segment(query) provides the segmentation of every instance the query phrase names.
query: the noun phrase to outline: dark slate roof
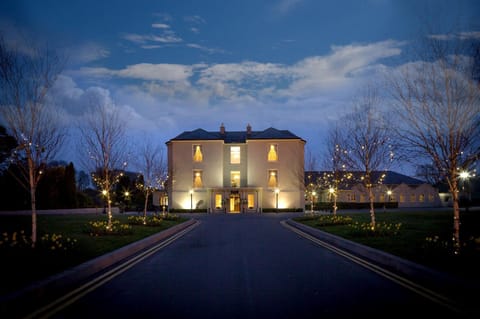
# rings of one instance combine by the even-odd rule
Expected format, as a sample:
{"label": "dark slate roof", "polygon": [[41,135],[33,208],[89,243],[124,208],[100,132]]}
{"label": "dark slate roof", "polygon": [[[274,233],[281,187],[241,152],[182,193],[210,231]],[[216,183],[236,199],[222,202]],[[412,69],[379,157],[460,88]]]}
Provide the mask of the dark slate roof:
{"label": "dark slate roof", "polygon": [[[403,183],[409,185],[421,185],[427,183],[423,181],[406,175],[405,175],[392,171],[373,171],[372,174],[373,180],[377,180],[381,174],[387,174],[382,184],[387,185],[398,185]],[[325,173],[330,173],[327,171],[305,171],[305,182],[308,183],[308,179],[310,175],[310,180],[315,180],[321,176]],[[353,175],[361,176],[364,172],[352,172]]]}
{"label": "dark slate roof", "polygon": [[169,141],[190,140],[222,140],[226,143],[244,143],[248,140],[261,139],[302,139],[294,134],[287,130],[278,130],[271,127],[267,129],[262,131],[253,131],[249,134],[247,134],[247,131],[227,131],[226,129],[224,134],[221,134],[219,130],[214,132],[210,131],[206,131],[200,128],[193,131],[186,131],[180,134],[174,138]]}

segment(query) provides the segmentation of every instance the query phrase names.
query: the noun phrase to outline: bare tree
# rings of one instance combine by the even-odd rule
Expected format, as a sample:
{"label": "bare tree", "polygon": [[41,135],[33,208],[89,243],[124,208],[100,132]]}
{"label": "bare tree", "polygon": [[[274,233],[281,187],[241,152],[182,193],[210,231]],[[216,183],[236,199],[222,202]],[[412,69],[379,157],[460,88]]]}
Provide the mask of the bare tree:
{"label": "bare tree", "polygon": [[125,130],[125,124],[119,117],[118,111],[114,105],[105,104],[98,96],[90,98],[88,107],[90,108],[84,122],[80,126],[80,149],[83,153],[82,162],[83,166],[91,172],[93,181],[105,197],[108,219],[107,229],[112,230],[112,209],[111,205],[114,188],[123,174],[127,164],[128,152]]}
{"label": "bare tree", "polygon": [[338,207],[337,206],[337,198],[339,189],[348,185],[352,178],[352,174],[347,171],[345,161],[343,158],[346,149],[344,149],[345,137],[337,123],[329,131],[325,143],[326,150],[325,157],[323,160],[323,165],[325,169],[323,173],[319,178],[320,187],[328,191],[329,196],[333,199],[333,214],[336,215]]}
{"label": "bare tree", "polygon": [[370,205],[371,226],[373,231],[376,226],[376,222],[374,206],[375,197],[373,189],[384,182],[385,174],[377,174],[380,172],[388,170],[393,161],[393,157],[395,148],[390,137],[389,130],[389,126],[386,119],[379,110],[381,100],[376,88],[372,86],[368,86],[359,96],[355,102],[353,111],[342,119],[342,145],[343,151],[341,162],[345,165],[347,170],[351,171],[358,180],[364,186],[368,193]]}
{"label": "bare tree", "polygon": [[34,247],[37,241],[36,190],[47,162],[53,158],[59,150],[65,137],[64,130],[60,125],[52,107],[47,102],[47,95],[63,68],[64,62],[56,52],[49,48],[39,46],[34,48],[27,54],[17,49],[9,49],[1,37],[0,40],[0,111],[9,134],[15,138],[18,144],[10,158],[19,167],[20,176],[15,176],[16,180],[30,193],[32,217],[32,246]]}
{"label": "bare tree", "polygon": [[398,136],[411,158],[432,163],[439,175],[436,179],[446,181],[453,199],[454,231],[453,237],[455,254],[460,252],[460,219],[459,196],[459,178],[461,172],[470,170],[479,156],[480,138],[480,90],[478,82],[478,57],[467,54],[472,53],[470,45],[464,36],[451,34],[449,35],[432,35],[424,39],[416,61],[403,66],[395,72],[390,73],[387,79],[388,87],[394,101],[395,115],[402,124],[398,128]]}
{"label": "bare tree", "polygon": [[144,193],[145,197],[144,211],[143,213],[144,223],[146,223],[146,216],[149,196],[153,194],[154,191],[161,190],[165,190],[167,178],[168,178],[168,169],[166,161],[164,157],[163,149],[153,146],[152,143],[147,140],[144,145],[138,157],[138,165],[140,169],[140,173],[143,178],[137,182],[137,187]]}

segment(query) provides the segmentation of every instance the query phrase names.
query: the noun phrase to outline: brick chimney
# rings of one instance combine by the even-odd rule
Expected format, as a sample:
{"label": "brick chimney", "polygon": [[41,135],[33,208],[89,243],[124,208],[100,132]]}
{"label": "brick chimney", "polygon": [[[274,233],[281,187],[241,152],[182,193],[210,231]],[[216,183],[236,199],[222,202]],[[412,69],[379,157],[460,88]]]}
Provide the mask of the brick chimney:
{"label": "brick chimney", "polygon": [[250,124],[248,124],[246,128],[247,135],[250,135],[252,131],[252,128]]}
{"label": "brick chimney", "polygon": [[225,127],[223,123],[222,123],[220,127],[220,134],[224,135],[225,133]]}

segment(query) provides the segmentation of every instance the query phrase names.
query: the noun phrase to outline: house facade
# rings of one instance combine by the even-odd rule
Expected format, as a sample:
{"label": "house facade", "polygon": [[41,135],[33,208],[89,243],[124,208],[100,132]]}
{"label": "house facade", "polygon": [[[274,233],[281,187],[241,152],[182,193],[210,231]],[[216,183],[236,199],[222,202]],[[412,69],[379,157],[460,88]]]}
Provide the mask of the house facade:
{"label": "house facade", "polygon": [[249,124],[244,131],[227,131],[223,123],[218,131],[208,131],[200,129],[184,132],[167,142],[169,178],[167,187],[170,209],[191,210],[205,210],[212,213],[256,213],[282,209],[303,209],[304,205],[304,140],[288,131],[269,128],[262,131],[253,131]]}
{"label": "house facade", "polygon": [[[373,186],[374,202],[382,204],[391,203],[397,203],[399,208],[414,208],[441,207],[442,203],[438,189],[423,181],[392,171],[374,172],[374,174],[385,174],[382,184]],[[337,196],[337,203],[369,203],[369,198],[368,191],[362,183],[353,183],[340,187],[335,194],[331,192],[327,189],[314,191],[317,195],[314,200],[310,194],[306,194],[307,198],[319,202],[331,202],[334,195]],[[319,179],[324,172],[310,171],[305,173],[307,185]]]}

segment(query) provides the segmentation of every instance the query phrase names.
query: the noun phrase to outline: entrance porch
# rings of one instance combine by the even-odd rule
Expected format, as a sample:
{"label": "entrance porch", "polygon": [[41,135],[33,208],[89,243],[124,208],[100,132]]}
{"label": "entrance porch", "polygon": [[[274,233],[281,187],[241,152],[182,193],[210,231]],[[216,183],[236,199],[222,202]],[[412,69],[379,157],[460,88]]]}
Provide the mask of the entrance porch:
{"label": "entrance porch", "polygon": [[234,188],[215,188],[209,190],[210,196],[209,206],[208,211],[214,213],[258,213],[262,212],[261,201],[262,192],[260,188],[248,188],[236,187]]}

